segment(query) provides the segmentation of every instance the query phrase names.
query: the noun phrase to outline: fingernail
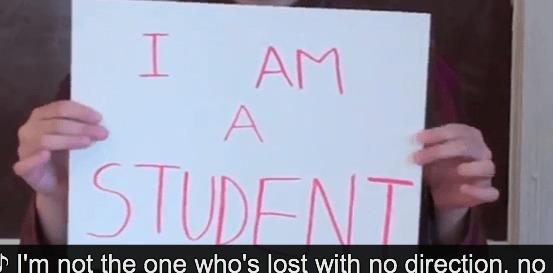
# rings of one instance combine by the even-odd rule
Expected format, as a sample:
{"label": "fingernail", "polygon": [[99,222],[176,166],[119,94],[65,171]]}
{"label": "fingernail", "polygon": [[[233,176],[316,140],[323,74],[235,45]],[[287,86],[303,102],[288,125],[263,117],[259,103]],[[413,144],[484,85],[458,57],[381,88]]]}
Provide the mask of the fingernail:
{"label": "fingernail", "polygon": [[101,127],[100,140],[104,140],[107,139],[108,135],[109,135],[109,131],[104,127]]}
{"label": "fingernail", "polygon": [[104,140],[106,139],[108,135],[108,131],[102,126],[96,126],[93,130],[91,136],[93,141]]}
{"label": "fingernail", "polygon": [[102,119],[103,118],[101,114],[97,112],[93,112],[93,116],[92,117],[95,121],[100,122]]}

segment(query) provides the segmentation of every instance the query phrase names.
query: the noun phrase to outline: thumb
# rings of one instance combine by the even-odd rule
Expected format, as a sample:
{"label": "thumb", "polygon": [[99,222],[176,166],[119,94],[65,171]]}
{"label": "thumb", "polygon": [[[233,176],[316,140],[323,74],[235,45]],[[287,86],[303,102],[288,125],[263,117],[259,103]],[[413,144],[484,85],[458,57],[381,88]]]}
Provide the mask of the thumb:
{"label": "thumb", "polygon": [[42,167],[51,157],[51,151],[40,151],[27,158],[21,160],[14,164],[13,169],[16,175],[17,175],[24,179],[31,187],[35,188],[38,185],[34,185],[40,182],[40,173],[43,168]]}

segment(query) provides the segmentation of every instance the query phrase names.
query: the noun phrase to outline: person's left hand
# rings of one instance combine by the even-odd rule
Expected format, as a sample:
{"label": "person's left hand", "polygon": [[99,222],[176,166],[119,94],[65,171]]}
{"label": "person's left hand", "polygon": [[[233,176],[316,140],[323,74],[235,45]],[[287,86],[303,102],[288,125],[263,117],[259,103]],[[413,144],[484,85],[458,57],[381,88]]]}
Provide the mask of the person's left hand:
{"label": "person's left hand", "polygon": [[415,162],[423,167],[424,180],[430,187],[432,196],[437,210],[451,211],[458,209],[465,209],[497,200],[499,196],[499,191],[493,187],[491,181],[495,173],[495,166],[492,160],[492,153],[485,143],[480,131],[472,127],[460,124],[450,124],[443,126],[425,130],[417,134],[416,140],[425,147],[412,155]]}

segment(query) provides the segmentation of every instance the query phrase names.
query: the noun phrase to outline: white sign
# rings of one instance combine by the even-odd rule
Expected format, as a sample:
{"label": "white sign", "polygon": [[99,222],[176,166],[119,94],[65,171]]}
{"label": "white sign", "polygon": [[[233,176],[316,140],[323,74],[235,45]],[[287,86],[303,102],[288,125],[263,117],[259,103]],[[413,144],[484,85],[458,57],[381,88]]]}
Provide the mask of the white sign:
{"label": "white sign", "polygon": [[72,98],[103,113],[103,123],[110,132],[109,139],[88,149],[72,152],[70,160],[69,244],[417,244],[420,206],[421,168],[409,162],[409,156],[420,147],[411,142],[412,135],[424,128],[429,41],[429,16],[424,14],[164,2],[78,0],[73,3]]}

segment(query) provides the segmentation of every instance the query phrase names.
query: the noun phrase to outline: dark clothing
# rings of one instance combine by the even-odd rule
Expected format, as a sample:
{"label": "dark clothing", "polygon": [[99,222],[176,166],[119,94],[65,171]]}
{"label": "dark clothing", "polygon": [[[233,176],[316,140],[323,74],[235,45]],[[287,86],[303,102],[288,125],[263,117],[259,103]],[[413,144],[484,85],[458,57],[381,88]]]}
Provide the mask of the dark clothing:
{"label": "dark clothing", "polygon": [[[462,114],[459,110],[459,93],[460,85],[459,76],[433,48],[431,56],[427,117],[427,126],[431,127],[443,124],[460,121]],[[312,7],[317,7],[321,6],[335,8],[374,9],[383,9],[387,10],[396,9],[408,11],[429,11],[428,7],[415,3],[424,1],[413,0],[401,1],[408,4],[399,5],[388,3],[397,1],[379,0],[375,1],[361,0],[300,0],[295,6]],[[419,244],[438,244],[436,228],[434,217],[434,207],[429,189],[423,186],[423,196],[422,200]],[[23,226],[21,244],[48,244],[42,239],[34,202],[30,207],[27,219]],[[481,231],[477,212],[473,208],[469,213],[463,244],[485,244],[486,240]],[[57,100],[70,100],[70,81],[68,76],[61,85]],[[228,3],[232,0],[218,0],[211,2]]]}

